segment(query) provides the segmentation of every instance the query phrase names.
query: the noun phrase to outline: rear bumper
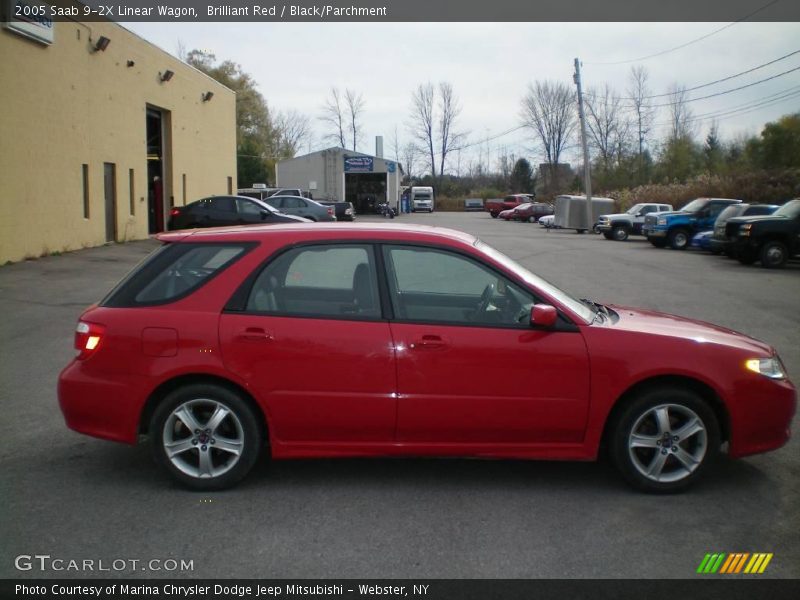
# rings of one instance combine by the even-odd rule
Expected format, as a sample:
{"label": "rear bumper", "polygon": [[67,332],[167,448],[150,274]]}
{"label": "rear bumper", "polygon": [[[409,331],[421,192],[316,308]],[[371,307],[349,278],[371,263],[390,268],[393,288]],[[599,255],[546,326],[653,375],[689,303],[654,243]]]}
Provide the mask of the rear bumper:
{"label": "rear bumper", "polygon": [[87,373],[84,362],[73,360],[60,374],[58,382],[58,401],[67,426],[73,430],[94,437],[131,444],[135,444],[138,437],[139,420],[143,403],[136,400],[136,381],[127,381],[116,373],[113,381]]}

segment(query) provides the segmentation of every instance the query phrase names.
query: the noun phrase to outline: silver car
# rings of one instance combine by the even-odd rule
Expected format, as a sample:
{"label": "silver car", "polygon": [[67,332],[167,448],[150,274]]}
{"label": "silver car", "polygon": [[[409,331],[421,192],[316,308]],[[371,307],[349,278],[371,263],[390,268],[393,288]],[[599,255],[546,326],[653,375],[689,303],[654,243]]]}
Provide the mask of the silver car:
{"label": "silver car", "polygon": [[299,216],[314,221],[336,221],[334,207],[330,206],[324,206],[313,200],[298,196],[280,195],[276,195],[262,200],[285,214]]}

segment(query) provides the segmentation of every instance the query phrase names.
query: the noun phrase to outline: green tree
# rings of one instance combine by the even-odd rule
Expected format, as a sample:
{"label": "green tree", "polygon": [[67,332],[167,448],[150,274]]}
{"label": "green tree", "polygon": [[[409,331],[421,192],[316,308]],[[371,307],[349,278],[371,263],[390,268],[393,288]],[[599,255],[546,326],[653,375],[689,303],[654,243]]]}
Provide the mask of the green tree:
{"label": "green tree", "polygon": [[769,123],[762,129],[760,144],[760,162],[762,167],[766,169],[773,169],[800,166],[800,112],[781,117],[777,122]]}
{"label": "green tree", "polygon": [[527,192],[533,190],[533,171],[529,161],[524,158],[520,158],[515,163],[510,176],[510,183],[512,191]]}
{"label": "green tree", "polygon": [[707,135],[703,149],[704,161],[706,170],[712,174],[717,174],[721,172],[724,162],[724,151],[718,133],[718,126],[716,122],[713,122]]}

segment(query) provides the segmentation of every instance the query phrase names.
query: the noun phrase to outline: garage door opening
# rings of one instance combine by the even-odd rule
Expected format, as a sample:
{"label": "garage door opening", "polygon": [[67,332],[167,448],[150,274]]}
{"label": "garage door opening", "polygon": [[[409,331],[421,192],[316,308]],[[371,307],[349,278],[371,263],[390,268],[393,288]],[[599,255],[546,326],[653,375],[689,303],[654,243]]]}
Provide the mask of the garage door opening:
{"label": "garage door opening", "polygon": [[357,213],[362,214],[374,213],[376,204],[387,202],[387,173],[345,173],[345,200],[353,203]]}

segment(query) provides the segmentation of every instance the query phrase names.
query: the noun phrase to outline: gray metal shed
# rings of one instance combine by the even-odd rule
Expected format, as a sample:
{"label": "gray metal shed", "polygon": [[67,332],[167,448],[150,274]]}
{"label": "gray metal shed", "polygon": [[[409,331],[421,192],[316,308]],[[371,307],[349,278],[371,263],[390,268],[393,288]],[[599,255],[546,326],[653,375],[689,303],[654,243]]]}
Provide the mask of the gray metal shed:
{"label": "gray metal shed", "polygon": [[343,200],[352,202],[358,212],[368,211],[371,203],[387,201],[399,211],[401,189],[400,184],[403,174],[402,164],[382,157],[360,153],[337,147],[332,147],[327,149],[281,161],[276,164],[276,186],[281,187],[297,187],[309,191],[314,199]]}

